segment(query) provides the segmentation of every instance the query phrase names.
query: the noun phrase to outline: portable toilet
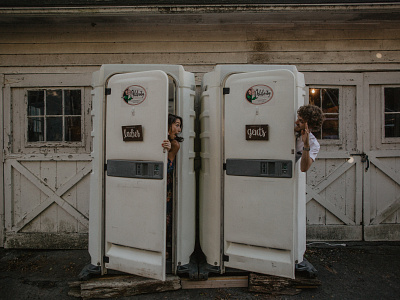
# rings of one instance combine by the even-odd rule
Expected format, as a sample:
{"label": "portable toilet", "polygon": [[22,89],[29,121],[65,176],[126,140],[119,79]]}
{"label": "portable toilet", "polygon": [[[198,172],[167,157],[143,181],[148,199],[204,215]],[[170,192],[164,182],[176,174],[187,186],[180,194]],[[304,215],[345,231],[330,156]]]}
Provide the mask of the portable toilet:
{"label": "portable toilet", "polygon": [[[195,216],[194,125],[195,113],[194,109],[195,83],[193,74],[185,71],[181,65],[149,65],[111,64],[101,66],[100,70],[93,73],[92,85],[93,159],[90,187],[89,250],[92,265],[98,267],[103,275],[110,269],[156,279],[165,280],[166,272],[176,273],[180,270],[185,270],[195,246]],[[160,144],[168,137],[168,113],[181,116],[183,125],[181,135],[184,139],[175,160],[173,199],[173,239],[166,241],[167,153]],[[171,262],[166,257],[166,242],[172,245]]]}
{"label": "portable toilet", "polygon": [[201,129],[201,164],[199,194],[199,225],[200,245],[206,257],[208,271],[224,273],[226,267],[285,277],[294,278],[295,264],[302,261],[305,248],[305,176],[296,160],[296,142],[294,127],[298,107],[304,104],[305,88],[304,75],[298,72],[295,66],[263,65],[217,65],[213,71],[204,75],[202,85],[200,125]]}

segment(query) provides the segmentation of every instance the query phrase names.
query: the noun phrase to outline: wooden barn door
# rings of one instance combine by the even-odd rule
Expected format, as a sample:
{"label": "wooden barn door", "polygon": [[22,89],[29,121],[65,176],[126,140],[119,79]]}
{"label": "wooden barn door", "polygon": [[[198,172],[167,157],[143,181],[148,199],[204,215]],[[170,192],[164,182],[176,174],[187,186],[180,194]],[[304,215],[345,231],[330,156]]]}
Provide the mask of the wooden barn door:
{"label": "wooden barn door", "polygon": [[327,118],[321,132],[315,133],[321,144],[321,148],[317,159],[307,173],[307,241],[333,240],[362,240],[362,197],[364,165],[362,155],[362,143],[361,134],[363,127],[360,119],[362,108],[357,102],[361,99],[362,87],[362,74],[305,73],[307,89],[307,97],[313,104],[321,106]]}
{"label": "wooden barn door", "polygon": [[[90,154],[91,145],[90,136],[90,87],[86,85],[90,84],[90,74],[26,74],[5,76],[3,121],[4,125],[4,162],[5,248],[81,248],[87,245],[88,216],[89,208],[89,182],[88,175],[91,171]],[[41,116],[47,107],[40,103],[36,111],[34,105],[28,105],[29,92],[39,95],[46,95],[46,91],[51,91],[60,95],[57,99],[64,99],[70,90],[75,96],[80,98],[80,107],[75,107],[73,113],[69,112],[61,116],[53,112],[57,116]],[[51,120],[57,119],[58,124],[65,124],[73,119],[80,124],[81,131],[75,134],[72,142],[64,137],[59,139],[45,142],[40,140],[43,135],[41,125],[46,117],[48,117],[48,129],[52,126]],[[41,137],[32,142],[32,136],[28,137],[28,127]],[[49,95],[46,103],[49,112],[52,104]],[[62,130],[65,137],[68,133],[64,129],[69,127],[65,125]],[[64,112],[64,101],[62,105]]]}
{"label": "wooden barn door", "polygon": [[368,157],[369,167],[365,173],[364,186],[364,238],[369,241],[390,240],[400,240],[400,72],[388,72],[386,73],[366,73],[364,82],[365,98],[365,152]]}

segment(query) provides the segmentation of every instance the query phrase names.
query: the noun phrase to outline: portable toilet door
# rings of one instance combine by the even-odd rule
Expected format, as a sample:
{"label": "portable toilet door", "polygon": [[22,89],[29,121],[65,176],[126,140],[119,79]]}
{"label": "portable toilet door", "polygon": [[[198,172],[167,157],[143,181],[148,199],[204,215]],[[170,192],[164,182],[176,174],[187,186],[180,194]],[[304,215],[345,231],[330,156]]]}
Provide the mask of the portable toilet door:
{"label": "portable toilet door", "polygon": [[299,236],[299,210],[306,210],[298,208],[298,179],[299,173],[296,168],[294,125],[297,109],[304,100],[304,77],[292,66],[228,66],[216,66],[214,71],[204,76],[202,86],[202,111],[201,115],[202,167],[200,177],[200,243],[210,268],[219,269],[222,274],[226,267],[285,277],[294,278],[295,265],[302,257],[298,250],[305,242],[305,236]]}
{"label": "portable toilet door", "polygon": [[168,138],[168,113],[179,114],[183,119],[183,142],[176,158],[176,173],[174,191],[173,235],[172,246],[172,272],[188,264],[194,248],[195,238],[195,179],[193,166],[194,154],[193,150],[194,130],[194,75],[184,71],[182,66],[158,65],[104,65],[93,77],[93,141],[93,171],[91,175],[91,187],[89,237],[89,251],[93,265],[101,266],[102,275],[110,269],[156,279],[165,280],[167,270],[166,249],[167,153],[161,146],[162,141]]}

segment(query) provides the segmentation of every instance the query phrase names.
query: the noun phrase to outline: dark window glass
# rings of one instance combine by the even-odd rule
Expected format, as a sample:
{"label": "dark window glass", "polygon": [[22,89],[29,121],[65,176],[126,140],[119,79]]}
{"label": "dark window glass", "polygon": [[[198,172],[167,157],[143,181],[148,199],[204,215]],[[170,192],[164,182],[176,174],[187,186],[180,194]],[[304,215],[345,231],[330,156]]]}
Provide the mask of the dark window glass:
{"label": "dark window glass", "polygon": [[28,116],[39,116],[44,115],[44,91],[42,90],[38,90],[36,91],[28,91]]}
{"label": "dark window glass", "polygon": [[385,112],[393,113],[394,112],[400,112],[400,88],[385,88],[384,92],[385,96]]}
{"label": "dark window glass", "polygon": [[47,90],[46,93],[46,115],[62,115],[62,91],[60,90]]}
{"label": "dark window glass", "polygon": [[337,117],[333,116],[327,116],[323,124],[322,125],[322,139],[338,139],[339,137],[339,129],[338,131],[339,125],[339,121]]}
{"label": "dark window glass", "polygon": [[46,140],[49,141],[62,141],[62,117],[49,117],[45,119],[47,124],[46,131]]}
{"label": "dark window glass", "polygon": [[313,133],[317,139],[339,139],[339,89],[333,88],[309,88],[309,104],[317,106],[321,108],[325,116],[325,120],[321,128],[317,128],[313,129]]}
{"label": "dark window glass", "polygon": [[81,117],[65,117],[65,141],[81,141]]}
{"label": "dark window glass", "polygon": [[28,141],[33,142],[45,141],[44,140],[44,117],[33,117],[28,119]]}
{"label": "dark window glass", "polygon": [[55,141],[60,142],[64,141],[69,142],[78,142],[82,140],[82,136],[81,115],[82,111],[81,107],[82,103],[81,94],[81,90],[71,90],[67,89],[47,90],[32,90],[27,92],[28,100],[27,114],[28,118],[28,142],[47,142]]}
{"label": "dark window glass", "polygon": [[64,114],[67,115],[81,115],[81,90],[64,90],[65,108]]}
{"label": "dark window glass", "polygon": [[384,98],[385,105],[384,103],[385,108],[384,119],[385,137],[400,137],[400,87],[393,88],[384,88],[384,94],[385,100]]}
{"label": "dark window glass", "polygon": [[339,113],[339,90],[337,89],[322,89],[322,111],[325,113]]}

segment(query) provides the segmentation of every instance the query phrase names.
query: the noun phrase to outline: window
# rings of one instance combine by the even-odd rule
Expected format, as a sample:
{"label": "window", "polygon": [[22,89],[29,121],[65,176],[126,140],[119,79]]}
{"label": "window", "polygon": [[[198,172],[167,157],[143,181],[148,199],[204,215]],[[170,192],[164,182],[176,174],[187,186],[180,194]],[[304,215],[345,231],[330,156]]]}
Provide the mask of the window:
{"label": "window", "polygon": [[28,90],[27,95],[28,109],[27,113],[28,121],[28,133],[27,138],[28,142],[80,142],[82,138],[82,127],[81,123],[82,115],[82,93],[80,89],[42,89],[38,90]]}
{"label": "window", "polygon": [[384,132],[385,138],[400,137],[400,87],[392,87],[388,88],[384,88]]}
{"label": "window", "polygon": [[335,140],[339,139],[339,88],[309,88],[309,104],[317,106],[321,108],[325,116],[325,120],[322,126],[319,130],[315,129],[313,132],[317,139],[328,139]]}

